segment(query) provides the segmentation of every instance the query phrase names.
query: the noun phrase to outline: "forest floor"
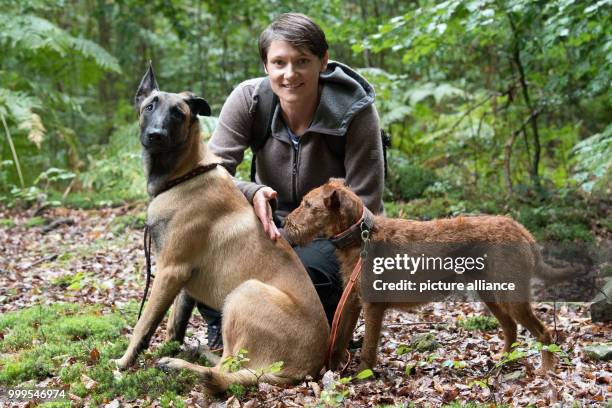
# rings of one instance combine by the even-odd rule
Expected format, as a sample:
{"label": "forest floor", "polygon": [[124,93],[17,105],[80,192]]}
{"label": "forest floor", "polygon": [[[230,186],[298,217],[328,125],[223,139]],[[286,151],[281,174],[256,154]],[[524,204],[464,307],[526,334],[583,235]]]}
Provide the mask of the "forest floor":
{"label": "forest floor", "polygon": [[[0,210],[0,387],[39,386],[63,389],[68,400],[54,405],[99,406],[218,406],[222,407],[283,406],[459,406],[469,402],[476,406],[610,406],[612,395],[612,361],[594,361],[587,356],[585,346],[612,342],[612,324],[591,323],[587,303],[534,303],[536,313],[555,333],[560,345],[556,372],[543,375],[537,373],[540,358],[534,339],[522,329],[518,334],[522,346],[500,363],[499,357],[503,344],[501,331],[478,303],[433,303],[412,312],[387,312],[378,353],[379,361],[373,376],[360,380],[355,378],[360,353],[355,349],[343,373],[328,372],[320,379],[308,379],[294,386],[274,386],[262,383],[249,389],[236,388],[220,398],[208,398],[192,375],[175,376],[154,368],[156,359],[177,349],[163,346],[165,323],[157,330],[150,347],[134,368],[120,374],[108,360],[122,355],[137,318],[138,307],[144,291],[143,225],[145,206],[139,203],[114,209],[82,210],[55,208],[33,217],[32,211]],[[188,351],[206,342],[206,328],[198,314],[194,312],[182,354],[193,361],[203,361]],[[31,402],[4,402],[0,394],[0,406],[32,406]],[[362,337],[364,328],[361,320],[355,334],[356,341]]]}

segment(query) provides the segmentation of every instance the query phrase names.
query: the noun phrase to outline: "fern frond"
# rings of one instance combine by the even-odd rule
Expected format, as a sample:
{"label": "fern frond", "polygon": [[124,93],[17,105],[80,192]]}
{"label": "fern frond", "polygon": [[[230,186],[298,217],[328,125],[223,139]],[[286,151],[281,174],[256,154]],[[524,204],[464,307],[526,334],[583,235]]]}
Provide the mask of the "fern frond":
{"label": "fern frond", "polygon": [[103,48],[95,42],[82,38],[77,38],[71,37],[69,40],[70,45],[84,57],[94,60],[97,66],[105,70],[117,73],[121,73],[121,69],[118,60],[110,54]]}
{"label": "fern frond", "polygon": [[31,118],[33,109],[42,107],[41,101],[37,98],[20,91],[14,91],[4,88],[0,88],[0,113],[7,117],[12,119],[16,122],[21,123]]}
{"label": "fern frond", "polygon": [[0,43],[7,43],[12,48],[17,48],[23,51],[37,52],[42,49],[49,50],[58,54],[61,58],[71,54],[79,55],[84,58],[92,60],[100,68],[107,71],[121,72],[118,60],[95,42],[83,38],[75,37],[46,19],[32,15],[13,15],[0,13],[0,24],[3,28],[0,34]]}

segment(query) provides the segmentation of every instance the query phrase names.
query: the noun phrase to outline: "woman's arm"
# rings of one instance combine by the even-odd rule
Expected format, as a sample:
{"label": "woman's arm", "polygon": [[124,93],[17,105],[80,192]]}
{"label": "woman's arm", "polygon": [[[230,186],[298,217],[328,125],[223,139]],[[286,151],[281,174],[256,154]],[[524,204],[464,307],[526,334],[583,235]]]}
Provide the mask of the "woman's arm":
{"label": "woman's arm", "polygon": [[[249,112],[253,87],[252,80],[237,86],[226,100],[219,116],[218,122],[208,146],[212,152],[221,158],[224,166],[234,176],[237,166],[241,163],[244,157],[244,152],[250,145],[253,116]],[[272,212],[269,202],[275,199],[276,193],[273,189],[256,183],[234,179],[236,185],[254,207],[255,212],[262,223],[265,233],[272,239],[277,239],[280,235],[272,220]]]}

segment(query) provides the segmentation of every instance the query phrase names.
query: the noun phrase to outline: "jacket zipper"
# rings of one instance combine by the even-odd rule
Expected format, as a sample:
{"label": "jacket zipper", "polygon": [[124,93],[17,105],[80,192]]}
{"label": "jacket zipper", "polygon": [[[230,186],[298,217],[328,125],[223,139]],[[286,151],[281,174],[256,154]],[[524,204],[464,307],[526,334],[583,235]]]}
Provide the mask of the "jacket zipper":
{"label": "jacket zipper", "polygon": [[293,153],[293,158],[292,181],[292,192],[293,204],[296,205],[296,209],[299,204],[297,201],[297,184],[298,170],[298,166],[299,154],[300,144],[298,144],[297,149],[292,146],[294,154]]}

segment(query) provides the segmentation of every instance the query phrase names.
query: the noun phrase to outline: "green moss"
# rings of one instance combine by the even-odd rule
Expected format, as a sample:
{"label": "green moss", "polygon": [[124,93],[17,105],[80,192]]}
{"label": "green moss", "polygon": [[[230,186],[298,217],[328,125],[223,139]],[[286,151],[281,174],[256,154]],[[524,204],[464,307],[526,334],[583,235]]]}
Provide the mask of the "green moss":
{"label": "green moss", "polygon": [[35,216],[37,217],[32,217],[27,220],[24,224],[24,227],[29,228],[38,227],[45,224],[45,219],[42,217]]}
{"label": "green moss", "polygon": [[175,392],[169,391],[161,395],[160,400],[161,406],[164,408],[174,407],[175,408],[183,408],[187,406],[183,400]]}
{"label": "green moss", "polygon": [[466,319],[461,319],[457,321],[457,325],[467,330],[474,331],[476,330],[481,331],[490,331],[495,330],[499,327],[499,323],[494,317],[486,316],[471,316]]}
{"label": "green moss", "polygon": [[177,355],[180,351],[181,344],[176,341],[164,342],[160,347],[153,351],[152,356],[155,358],[159,358],[167,356],[173,356]]}
{"label": "green moss", "polygon": [[[127,323],[124,315],[134,318],[139,305],[133,301],[123,312],[104,313],[99,307],[85,307],[69,304],[57,304],[43,307],[37,306],[0,316],[0,330],[4,337],[0,342],[0,386],[12,386],[31,380],[38,381],[51,377],[57,377],[69,388],[71,393],[88,400],[93,407],[117,398],[122,398],[130,401],[147,397],[162,400],[162,406],[184,406],[183,396],[196,384],[196,375],[187,371],[167,373],[152,367],[157,357],[178,353],[181,346],[176,342],[168,343],[150,353],[144,353],[138,362],[145,367],[127,371],[116,377],[116,367],[109,361],[120,357],[126,349],[128,340],[123,330]],[[82,381],[83,374],[96,381],[96,387],[88,391]],[[183,352],[178,357],[189,359]],[[92,353],[94,349],[99,353]]]}
{"label": "green moss", "polygon": [[3,228],[9,229],[15,226],[16,224],[14,220],[12,219],[4,218],[0,218],[0,227]]}
{"label": "green moss", "polygon": [[37,406],[40,408],[68,408],[72,407],[70,401],[54,401],[52,402],[48,402]]}
{"label": "green moss", "polygon": [[424,333],[415,336],[411,342],[411,348],[419,352],[432,351],[436,350],[440,346],[438,342],[437,342],[433,333]]}
{"label": "green moss", "polygon": [[111,225],[111,231],[116,235],[124,233],[127,228],[133,228],[140,229],[144,228],[146,220],[146,213],[143,212],[138,214],[129,214],[121,216],[116,217],[112,220]]}
{"label": "green moss", "polygon": [[59,377],[63,382],[68,384],[77,382],[80,378],[81,373],[84,369],[84,365],[81,363],[75,363],[62,368],[59,371]]}
{"label": "green moss", "polygon": [[246,392],[246,390],[244,386],[240,384],[230,384],[229,388],[228,389],[228,393],[239,399],[243,398]]}

